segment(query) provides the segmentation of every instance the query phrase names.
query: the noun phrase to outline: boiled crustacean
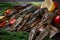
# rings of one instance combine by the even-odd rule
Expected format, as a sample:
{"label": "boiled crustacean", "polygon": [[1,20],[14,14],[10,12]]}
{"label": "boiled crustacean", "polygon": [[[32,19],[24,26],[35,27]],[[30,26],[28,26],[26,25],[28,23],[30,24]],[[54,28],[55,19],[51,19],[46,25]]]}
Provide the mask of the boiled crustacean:
{"label": "boiled crustacean", "polygon": [[[41,22],[33,28],[32,29],[30,33],[29,40],[43,40],[49,34],[49,37],[51,38],[53,35],[55,35],[55,33],[57,33],[58,32],[58,29],[52,26],[51,25],[52,20],[56,14],[56,13],[50,13],[48,12],[43,15],[42,19],[41,19]],[[39,32],[39,35],[36,37],[37,32]],[[52,33],[51,31],[54,31],[53,34]],[[43,27],[42,29],[41,27]],[[44,26],[45,25],[45,26]],[[52,29],[51,29],[52,28]],[[55,31],[54,30],[55,30]]]}

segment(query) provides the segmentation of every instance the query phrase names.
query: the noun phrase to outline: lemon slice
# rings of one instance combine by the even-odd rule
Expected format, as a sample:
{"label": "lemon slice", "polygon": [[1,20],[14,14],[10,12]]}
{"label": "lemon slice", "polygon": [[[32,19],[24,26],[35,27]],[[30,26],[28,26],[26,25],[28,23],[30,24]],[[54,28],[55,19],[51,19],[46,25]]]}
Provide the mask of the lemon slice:
{"label": "lemon slice", "polygon": [[0,19],[2,19],[6,16],[0,16]]}
{"label": "lemon slice", "polygon": [[46,8],[50,11],[53,11],[55,8],[54,2],[51,0],[46,0],[42,3],[41,8]]}

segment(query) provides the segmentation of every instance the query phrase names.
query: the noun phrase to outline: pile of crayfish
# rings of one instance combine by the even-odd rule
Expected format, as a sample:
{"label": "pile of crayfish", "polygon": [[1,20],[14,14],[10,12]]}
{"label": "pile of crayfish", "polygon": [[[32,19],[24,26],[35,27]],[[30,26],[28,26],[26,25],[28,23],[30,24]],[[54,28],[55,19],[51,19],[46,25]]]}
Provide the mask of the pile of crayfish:
{"label": "pile of crayfish", "polygon": [[25,4],[16,5],[12,7],[10,7],[7,9],[6,10],[3,16],[0,17],[0,28],[6,29],[8,31],[12,31],[10,32],[14,31],[18,31],[17,32],[21,31],[25,31],[30,33],[29,38],[29,40],[42,40],[47,36],[51,38],[57,33],[59,32],[59,27],[58,29],[57,25],[60,25],[60,9],[59,11],[57,7],[53,12],[49,12],[47,8],[41,8],[38,6],[32,4],[24,3]]}

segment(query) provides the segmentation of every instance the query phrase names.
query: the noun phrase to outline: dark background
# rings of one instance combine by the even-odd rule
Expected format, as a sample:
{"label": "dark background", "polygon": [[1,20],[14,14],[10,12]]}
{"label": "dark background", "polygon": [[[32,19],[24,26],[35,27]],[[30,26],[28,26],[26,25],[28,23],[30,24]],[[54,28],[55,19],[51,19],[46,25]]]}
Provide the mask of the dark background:
{"label": "dark background", "polygon": [[18,1],[22,2],[33,1],[45,1],[43,0],[0,0],[0,2],[12,2],[10,1],[15,2],[20,2]]}
{"label": "dark background", "polygon": [[[20,2],[18,1],[22,2],[33,1],[39,2],[40,1],[45,1],[43,0],[0,0],[0,2]],[[60,3],[60,1],[58,0],[53,0],[55,1]]]}

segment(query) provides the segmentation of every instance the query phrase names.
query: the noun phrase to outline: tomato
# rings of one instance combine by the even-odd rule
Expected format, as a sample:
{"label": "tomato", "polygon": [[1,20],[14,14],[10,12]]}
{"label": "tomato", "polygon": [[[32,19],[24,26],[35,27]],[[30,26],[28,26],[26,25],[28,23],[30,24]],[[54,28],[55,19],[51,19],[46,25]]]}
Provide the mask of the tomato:
{"label": "tomato", "polygon": [[60,10],[57,11],[60,16]]}
{"label": "tomato", "polygon": [[11,24],[11,25],[15,23],[16,19],[13,19],[8,22]]}
{"label": "tomato", "polygon": [[12,9],[7,9],[5,13],[8,14],[10,14],[11,10]]}
{"label": "tomato", "polygon": [[57,11],[60,13],[60,10]]}
{"label": "tomato", "polygon": [[6,21],[2,21],[4,22],[0,23],[0,28],[4,26],[6,23]]}
{"label": "tomato", "polygon": [[54,2],[55,8],[58,8],[58,2]]}
{"label": "tomato", "polygon": [[56,16],[54,19],[54,23],[59,24],[60,24],[60,15]]}

